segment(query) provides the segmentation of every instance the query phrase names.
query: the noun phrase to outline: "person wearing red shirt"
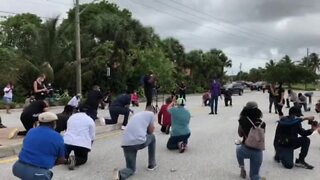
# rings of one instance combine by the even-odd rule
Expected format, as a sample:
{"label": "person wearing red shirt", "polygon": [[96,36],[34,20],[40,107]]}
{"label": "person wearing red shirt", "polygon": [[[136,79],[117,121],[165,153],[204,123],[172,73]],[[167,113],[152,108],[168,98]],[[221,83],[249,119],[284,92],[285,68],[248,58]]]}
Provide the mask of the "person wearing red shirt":
{"label": "person wearing red shirt", "polygon": [[166,104],[164,104],[162,105],[158,114],[158,122],[161,126],[161,132],[168,134],[169,134],[171,125],[171,116],[168,112],[167,110],[168,106],[172,101],[172,98],[170,97],[169,96],[166,100]]}

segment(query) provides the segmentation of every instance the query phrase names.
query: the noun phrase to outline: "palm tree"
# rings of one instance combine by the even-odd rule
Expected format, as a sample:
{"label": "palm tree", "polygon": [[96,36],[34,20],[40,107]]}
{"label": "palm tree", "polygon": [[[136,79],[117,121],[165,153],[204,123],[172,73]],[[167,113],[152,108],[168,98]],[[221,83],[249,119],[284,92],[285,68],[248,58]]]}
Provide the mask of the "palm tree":
{"label": "palm tree", "polygon": [[319,54],[313,53],[311,53],[308,59],[309,59],[310,65],[309,65],[312,71],[315,72],[319,71],[320,69],[320,59],[318,55]]}
{"label": "palm tree", "polygon": [[275,60],[270,59],[272,60],[268,60],[270,61],[265,64],[266,69],[271,68],[269,67],[274,67],[276,65],[274,61]]}

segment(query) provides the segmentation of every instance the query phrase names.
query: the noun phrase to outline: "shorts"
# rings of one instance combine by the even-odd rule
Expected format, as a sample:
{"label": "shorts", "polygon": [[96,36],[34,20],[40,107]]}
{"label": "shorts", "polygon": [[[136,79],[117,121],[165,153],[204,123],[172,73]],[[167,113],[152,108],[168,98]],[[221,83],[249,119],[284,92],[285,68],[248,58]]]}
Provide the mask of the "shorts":
{"label": "shorts", "polygon": [[5,104],[11,104],[12,102],[12,98],[4,97],[3,96],[3,100]]}

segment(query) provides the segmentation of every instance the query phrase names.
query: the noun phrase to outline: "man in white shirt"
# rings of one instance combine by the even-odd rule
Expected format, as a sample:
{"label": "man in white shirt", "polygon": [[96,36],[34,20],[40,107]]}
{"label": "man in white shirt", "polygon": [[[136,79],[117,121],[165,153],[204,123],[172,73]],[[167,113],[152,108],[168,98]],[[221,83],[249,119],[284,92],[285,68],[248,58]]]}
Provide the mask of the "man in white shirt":
{"label": "man in white shirt", "polygon": [[131,119],[128,123],[125,130],[122,139],[122,146],[124,154],[126,161],[126,168],[120,170],[116,169],[114,171],[114,175],[113,180],[122,180],[126,179],[132,175],[133,175],[136,169],[136,156],[138,151],[148,146],[148,165],[147,169],[153,171],[157,166],[155,158],[156,139],[153,133],[155,128],[154,126],[155,116],[156,109],[152,106],[147,106],[145,111],[139,112],[133,115]]}
{"label": "man in white shirt", "polygon": [[69,170],[73,170],[75,166],[78,166],[83,164],[87,162],[88,157],[88,153],[91,151],[93,140],[94,142],[95,136],[95,124],[92,118],[86,114],[88,108],[84,107],[80,107],[80,112],[72,115],[69,119],[67,123],[67,129],[65,134],[64,135],[64,139],[66,155],[66,158],[69,158],[71,151],[74,151],[75,157],[70,155],[70,159],[75,159],[74,163],[69,164]]}
{"label": "man in white shirt", "polygon": [[10,114],[10,104],[12,103],[13,93],[13,89],[14,87],[12,83],[13,82],[9,82],[5,88],[3,89],[4,93],[3,99],[6,107],[6,110],[7,114]]}
{"label": "man in white shirt", "polygon": [[68,103],[68,105],[72,106],[75,110],[78,108],[80,100],[81,95],[80,94],[76,94],[78,95],[72,97],[72,98]]}

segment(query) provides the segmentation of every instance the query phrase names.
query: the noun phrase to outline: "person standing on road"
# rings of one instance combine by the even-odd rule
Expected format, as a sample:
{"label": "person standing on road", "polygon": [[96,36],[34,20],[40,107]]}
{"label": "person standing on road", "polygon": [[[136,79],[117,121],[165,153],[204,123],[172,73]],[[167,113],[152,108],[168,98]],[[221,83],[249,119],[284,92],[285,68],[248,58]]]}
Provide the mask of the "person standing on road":
{"label": "person standing on road", "polygon": [[[79,166],[86,163],[88,158],[88,154],[91,150],[93,141],[94,141],[95,137],[95,124],[92,118],[86,114],[87,110],[89,110],[85,107],[81,107],[80,112],[72,115],[69,119],[67,123],[67,129],[64,135],[65,151],[65,158],[68,159],[75,159],[71,162],[75,162],[70,164],[69,165],[69,170],[73,170],[75,166]],[[75,155],[75,156],[69,154],[73,151]]]}
{"label": "person standing on road", "polygon": [[279,114],[280,119],[282,116],[283,118],[283,114],[282,110],[284,103],[284,92],[285,92],[283,88],[282,87],[282,83],[281,81],[275,91],[276,104],[277,110]]}
{"label": "person standing on road", "polygon": [[129,108],[130,106],[131,100],[130,91],[127,92],[117,97],[111,104],[109,108],[109,112],[111,117],[111,120],[105,120],[106,124],[115,124],[118,122],[118,118],[120,114],[124,115],[124,118],[121,129],[123,130],[125,129],[128,122],[128,120],[130,112],[134,112]]}
{"label": "person standing on road", "polygon": [[48,103],[44,101],[40,100],[41,101],[35,101],[25,108],[21,114],[20,119],[25,129],[25,131],[19,131],[18,128],[13,129],[9,134],[8,137],[10,139],[14,138],[18,135],[23,136],[25,136],[31,128],[33,128],[35,124],[38,120],[38,116],[42,113],[48,111]]}
{"label": "person standing on road", "polygon": [[269,94],[269,113],[271,113],[272,105],[274,105],[275,112],[277,115],[277,107],[276,102],[275,91],[275,87],[273,83],[269,86],[268,92]]}
{"label": "person standing on road", "polygon": [[246,172],[245,168],[244,159],[250,159],[250,179],[252,180],[256,180],[265,179],[259,176],[260,169],[263,159],[263,154],[262,150],[254,148],[249,147],[245,144],[246,140],[248,137],[249,133],[253,127],[253,123],[255,126],[259,126],[265,130],[266,126],[266,124],[261,120],[262,116],[262,111],[258,108],[258,104],[256,102],[250,101],[252,102],[248,102],[241,112],[240,115],[238,131],[239,136],[244,138],[243,139],[241,144],[237,146],[236,153],[240,169],[240,176],[245,179],[246,177]]}
{"label": "person standing on road", "polygon": [[184,82],[181,82],[179,85],[179,96],[180,98],[184,98],[186,101],[186,86]]}
{"label": "person standing on road", "polygon": [[303,106],[305,112],[310,111],[310,108],[307,107],[307,99],[302,93],[298,93],[298,97],[300,106]]}
{"label": "person standing on road", "polygon": [[[295,166],[304,168],[309,169],[313,169],[313,167],[304,161],[308,153],[309,148],[310,144],[310,139],[306,136],[310,136],[318,127],[318,123],[315,121],[313,116],[306,117],[302,117],[301,108],[294,106],[289,109],[289,116],[284,117],[280,119],[277,126],[275,134],[274,143],[275,153],[274,160],[277,162],[282,163],[284,167],[289,169],[293,168],[294,164],[293,162],[294,158],[294,150],[301,147],[301,151],[300,152],[299,157],[295,162]],[[301,124],[304,120],[308,120],[311,125],[311,129],[307,130],[303,129]]]}
{"label": "person standing on road", "polygon": [[217,114],[218,102],[218,97],[220,96],[221,99],[221,88],[220,83],[216,80],[215,79],[212,81],[211,88],[211,97],[210,104],[211,112],[208,114]]}
{"label": "person standing on road", "polygon": [[148,146],[148,164],[147,169],[151,171],[156,169],[157,166],[155,158],[156,145],[156,141],[155,137],[153,133],[155,128],[154,124],[155,120],[155,115],[156,111],[155,107],[151,106],[147,106],[145,111],[139,112],[132,116],[123,134],[122,139],[122,146],[126,162],[126,168],[122,169],[119,172],[118,169],[114,169],[113,180],[125,180],[129,177],[133,175],[136,169],[136,160],[137,152],[142,149]]}
{"label": "person standing on road", "polygon": [[148,75],[145,75],[143,79],[144,89],[145,96],[147,101],[146,103],[146,107],[151,105],[152,103],[153,94],[153,90],[155,86],[155,77],[152,71],[150,71]]}
{"label": "person standing on road", "polygon": [[161,132],[168,134],[169,134],[171,125],[171,116],[168,111],[168,106],[172,103],[172,99],[173,98],[169,97],[166,99],[166,103],[162,105],[159,112],[158,113],[158,122],[161,126]]}
{"label": "person standing on road", "polygon": [[64,164],[70,164],[72,160],[66,160],[65,157],[64,144],[62,136],[58,133],[54,131],[55,121],[58,119],[55,113],[49,112],[45,112],[39,115],[39,126],[30,130],[26,137],[24,138],[21,151],[19,154],[19,158],[12,167],[12,171],[15,176],[21,179],[26,180],[35,180],[37,179],[48,180],[52,179],[53,174],[51,170],[55,165]]}
{"label": "person standing on road", "polygon": [[46,96],[47,96],[48,90],[45,85],[44,83],[46,76],[43,74],[42,74],[37,77],[37,78],[33,83],[33,92],[36,100],[45,100]]}
{"label": "person standing on road", "polygon": [[88,108],[88,110],[87,114],[95,121],[97,119],[98,107],[100,103],[100,102],[103,98],[103,94],[101,93],[100,88],[98,85],[94,85],[91,91],[88,92],[87,98],[84,104],[84,106]]}
{"label": "person standing on road", "polygon": [[187,149],[188,140],[191,134],[190,132],[189,125],[190,120],[191,116],[189,111],[188,110],[184,108],[185,104],[185,100],[182,98],[178,98],[176,101],[177,107],[173,107],[175,103],[175,99],[168,107],[168,112],[170,113],[172,122],[172,130],[170,134],[170,137],[167,143],[167,147],[170,151],[171,150],[179,149],[179,152],[182,153]]}
{"label": "person standing on road", "polygon": [[3,98],[6,109],[6,113],[9,114],[10,114],[10,108],[12,101],[13,95],[13,91],[14,87],[12,83],[13,82],[9,82],[5,88],[3,89],[4,93],[4,94]]}

